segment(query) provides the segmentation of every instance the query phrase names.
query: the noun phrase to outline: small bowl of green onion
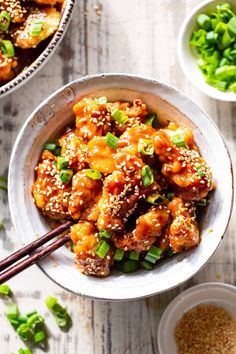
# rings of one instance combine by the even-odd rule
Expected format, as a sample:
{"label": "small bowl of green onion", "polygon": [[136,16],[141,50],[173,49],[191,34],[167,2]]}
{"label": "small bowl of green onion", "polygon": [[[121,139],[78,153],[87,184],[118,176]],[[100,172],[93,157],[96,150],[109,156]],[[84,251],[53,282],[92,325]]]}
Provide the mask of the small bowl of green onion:
{"label": "small bowl of green onion", "polygon": [[232,0],[223,1],[221,0],[206,0],[196,6],[183,22],[178,39],[178,55],[180,64],[184,73],[195,86],[204,93],[209,96],[216,99],[231,102],[236,101],[236,1]]}

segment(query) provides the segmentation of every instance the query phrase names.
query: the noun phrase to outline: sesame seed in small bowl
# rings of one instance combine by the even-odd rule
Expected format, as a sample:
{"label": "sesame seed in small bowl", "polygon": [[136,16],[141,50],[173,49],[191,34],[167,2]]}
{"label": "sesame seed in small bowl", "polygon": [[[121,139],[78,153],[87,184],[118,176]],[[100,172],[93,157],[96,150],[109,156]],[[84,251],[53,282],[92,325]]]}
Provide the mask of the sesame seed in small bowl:
{"label": "sesame seed in small bowl", "polygon": [[236,297],[236,287],[228,284],[212,282],[214,283],[204,283],[190,288],[177,296],[169,305],[166,309],[160,321],[158,332],[158,343],[160,354],[164,354],[168,353],[175,354],[183,354],[192,353],[190,354],[209,353],[235,354],[236,350],[236,309],[235,305]]}

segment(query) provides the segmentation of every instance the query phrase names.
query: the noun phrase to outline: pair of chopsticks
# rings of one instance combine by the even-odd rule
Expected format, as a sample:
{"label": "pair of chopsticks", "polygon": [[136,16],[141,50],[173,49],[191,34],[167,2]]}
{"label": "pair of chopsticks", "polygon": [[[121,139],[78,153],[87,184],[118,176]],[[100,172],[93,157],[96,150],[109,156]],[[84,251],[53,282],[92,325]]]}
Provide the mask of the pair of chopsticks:
{"label": "pair of chopsticks", "polygon": [[[0,285],[24,270],[50,254],[59,248],[70,240],[70,234],[67,234],[59,238],[51,243],[47,246],[39,250],[36,250],[54,238],[67,230],[75,222],[71,221],[68,221],[54,229],[36,240],[17,251],[1,261],[0,262]],[[25,258],[22,260],[20,259]]]}

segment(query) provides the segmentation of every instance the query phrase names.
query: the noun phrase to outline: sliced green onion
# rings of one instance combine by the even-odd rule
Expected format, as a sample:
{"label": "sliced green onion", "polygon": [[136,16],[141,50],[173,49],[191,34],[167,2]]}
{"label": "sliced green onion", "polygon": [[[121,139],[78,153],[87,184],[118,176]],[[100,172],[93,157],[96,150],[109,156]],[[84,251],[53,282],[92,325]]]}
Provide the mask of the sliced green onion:
{"label": "sliced green onion", "polygon": [[94,99],[95,103],[100,104],[106,104],[107,102],[107,97],[103,96],[99,98],[96,98]]}
{"label": "sliced green onion", "polygon": [[217,43],[218,37],[219,36],[218,33],[216,33],[212,31],[211,31],[207,33],[206,37],[206,41],[209,45],[213,45]]}
{"label": "sliced green onion", "polygon": [[158,118],[156,113],[152,113],[148,115],[145,123],[147,126],[151,126],[156,129],[158,126]]}
{"label": "sliced green onion", "polygon": [[196,203],[197,206],[204,207],[208,205],[209,201],[206,199],[202,199],[197,202]]}
{"label": "sliced green onion", "polygon": [[3,54],[8,57],[14,57],[15,53],[14,47],[12,42],[9,40],[1,40],[0,43],[0,48]]}
{"label": "sliced green onion", "polygon": [[14,329],[17,329],[20,324],[18,320],[19,319],[11,319],[9,320]]}
{"label": "sliced green onion", "polygon": [[133,260],[137,260],[135,261],[139,260],[139,253],[135,251],[131,251],[129,255],[129,259]]}
{"label": "sliced green onion", "polygon": [[97,180],[102,178],[102,176],[100,172],[96,170],[92,169],[87,169],[86,172],[86,176],[94,180]]}
{"label": "sliced green onion", "polygon": [[6,284],[2,284],[1,286],[0,284],[0,294],[3,295],[8,295],[6,296],[10,295],[11,291],[10,287]]}
{"label": "sliced green onion", "polygon": [[144,186],[148,186],[152,184],[154,181],[154,177],[151,169],[149,165],[146,165],[142,167],[141,173],[142,179]]}
{"label": "sliced green onion", "polygon": [[190,149],[189,148],[183,136],[179,134],[177,134],[173,136],[172,139],[173,144],[174,144],[178,147],[185,147],[186,149]]}
{"label": "sliced green onion", "polygon": [[70,318],[65,308],[61,306],[58,302],[58,300],[54,297],[49,296],[45,301],[46,304],[49,309],[55,317],[55,319],[59,327],[64,328],[69,327],[70,323]]}
{"label": "sliced green onion", "polygon": [[14,303],[10,304],[7,304],[6,307],[6,317],[10,320],[15,320],[17,319],[19,315],[19,311],[18,306]]}
{"label": "sliced green onion", "polygon": [[110,250],[110,246],[105,240],[101,240],[98,245],[95,252],[100,258],[104,258],[109,251]]}
{"label": "sliced green onion", "polygon": [[195,166],[200,177],[202,177],[206,175],[206,174],[205,170],[204,172],[201,165],[199,164]]}
{"label": "sliced green onion", "polygon": [[151,140],[147,140],[147,139],[140,138],[139,140],[138,147],[138,152],[144,155],[151,155],[149,156],[153,155],[154,151],[154,148]]}
{"label": "sliced green onion", "polygon": [[33,22],[31,29],[31,35],[32,37],[36,37],[40,35],[42,31],[43,25],[43,21],[37,21]]}
{"label": "sliced green onion", "polygon": [[166,196],[169,201],[170,201],[175,197],[175,193],[173,192],[167,192]]}
{"label": "sliced green onion", "polygon": [[145,260],[141,262],[142,267],[147,270],[152,270],[153,268],[152,262],[151,264],[149,261],[145,261]]}
{"label": "sliced green onion", "polygon": [[63,183],[68,184],[71,180],[73,176],[73,170],[69,169],[63,169],[62,171],[61,169],[60,175],[60,179]]}
{"label": "sliced green onion", "polygon": [[18,320],[18,321],[20,324],[28,322],[27,321],[27,317],[23,315],[20,315],[17,320]]}
{"label": "sliced green onion", "polygon": [[124,260],[126,261],[117,262],[116,264],[116,268],[124,273],[130,273],[136,271],[139,267],[139,262],[138,262],[134,260]]}
{"label": "sliced green onion", "polygon": [[43,150],[48,150],[52,152],[54,152],[58,145],[54,143],[45,143],[43,146]]}
{"label": "sliced green onion", "polygon": [[44,319],[41,315],[36,312],[37,313],[35,313],[28,317],[27,322],[31,329],[33,329],[34,332],[38,331],[42,329],[44,324]]}
{"label": "sliced green onion", "polygon": [[34,341],[35,343],[39,343],[43,342],[46,338],[46,335],[45,331],[40,331],[34,334]]}
{"label": "sliced green onion", "polygon": [[211,21],[210,17],[205,14],[199,14],[197,18],[197,24],[198,24],[200,28],[202,28],[206,30],[209,30],[211,27]]}
{"label": "sliced green onion", "polygon": [[156,194],[150,195],[148,196],[146,200],[147,202],[151,204],[156,205],[160,204],[165,198],[161,195],[158,193],[154,193]]}
{"label": "sliced green onion", "polygon": [[33,354],[31,350],[27,348],[25,349],[20,349],[18,350],[18,354]]}
{"label": "sliced green onion", "polygon": [[10,14],[6,11],[1,11],[0,16],[0,30],[3,31],[7,31],[9,27],[11,19],[11,18]]}
{"label": "sliced green onion", "polygon": [[228,23],[228,29],[230,33],[231,34],[235,36],[236,36],[236,17],[232,17]]}
{"label": "sliced green onion", "polygon": [[57,167],[59,170],[66,169],[68,166],[68,161],[64,158],[66,157],[59,156],[57,159]]}
{"label": "sliced green onion", "polygon": [[17,328],[17,332],[20,338],[25,342],[30,340],[31,338],[31,333],[29,325],[27,323],[23,323]]}
{"label": "sliced green onion", "polygon": [[117,122],[122,125],[124,125],[128,120],[128,118],[122,111],[118,110],[117,110],[115,111],[110,115],[114,118],[114,120]]}
{"label": "sliced green onion", "polygon": [[8,187],[7,188],[8,179],[5,177],[0,177],[0,189],[3,190],[7,191]]}
{"label": "sliced green onion", "polygon": [[122,249],[117,248],[115,251],[114,258],[115,261],[121,261],[123,259],[125,251]]}
{"label": "sliced green onion", "polygon": [[172,257],[173,253],[173,251],[171,247],[169,245],[166,251],[167,258],[168,257]]}
{"label": "sliced green onion", "polygon": [[107,145],[113,148],[116,148],[117,147],[117,143],[119,139],[120,138],[118,138],[114,135],[112,133],[108,132],[106,135],[105,139],[106,139],[105,141]]}
{"label": "sliced green onion", "polygon": [[150,262],[154,264],[156,263],[156,262],[161,256],[163,252],[162,249],[159,248],[155,246],[151,246],[148,252],[145,257],[145,260]]}
{"label": "sliced green onion", "polygon": [[26,312],[26,317],[30,317],[38,313],[37,312],[36,310],[33,310],[31,311],[27,313]]}
{"label": "sliced green onion", "polygon": [[109,238],[113,235],[111,233],[104,229],[100,231],[99,230],[98,236],[101,237]]}

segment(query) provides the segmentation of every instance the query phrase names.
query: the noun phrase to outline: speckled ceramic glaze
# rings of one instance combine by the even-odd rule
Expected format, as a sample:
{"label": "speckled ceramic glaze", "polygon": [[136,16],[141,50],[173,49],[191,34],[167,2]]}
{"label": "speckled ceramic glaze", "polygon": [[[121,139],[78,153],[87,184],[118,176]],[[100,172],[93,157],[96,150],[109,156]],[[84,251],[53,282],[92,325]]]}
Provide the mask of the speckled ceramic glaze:
{"label": "speckled ceramic glaze", "polygon": [[[197,64],[197,58],[193,54],[191,49],[189,45],[189,40],[193,31],[196,29],[196,20],[197,16],[201,13],[206,13],[210,11],[214,11],[217,5],[221,4],[225,2],[224,0],[206,0],[201,2],[194,8],[193,8],[189,14],[185,19],[181,27],[178,38],[178,56],[181,67],[183,71],[186,76],[191,82],[195,86],[206,95],[219,100],[231,102],[236,102],[236,93],[229,91],[223,92],[209,85],[205,82],[205,78]],[[236,0],[227,0],[227,2],[231,4],[234,11],[236,14]]]}
{"label": "speckled ceramic glaze", "polygon": [[171,259],[160,261],[153,271],[140,271],[127,275],[115,272],[109,277],[102,279],[84,276],[75,267],[73,254],[64,246],[52,255],[39,263],[39,267],[54,281],[75,294],[93,298],[111,300],[126,300],[139,298],[163,292],[182,283],[194,275],[210,258],[220,243],[228,224],[231,212],[233,193],[233,180],[230,156],[220,133],[210,118],[195,104],[178,90],[157,81],[130,75],[120,74],[106,74],[87,77],[75,81],[60,89],[41,104],[26,121],[19,134],[12,153],[9,171],[9,201],[12,220],[19,236],[25,244],[33,241],[37,236],[46,233],[49,229],[48,224],[34,204],[31,194],[31,186],[34,180],[34,168],[39,158],[43,144],[51,139],[58,132],[74,120],[72,109],[73,104],[85,96],[99,97],[105,95],[110,100],[127,100],[131,101],[136,98],[140,98],[148,105],[149,109],[157,112],[161,121],[171,120],[191,128],[203,156],[211,166],[217,188],[210,198],[210,203],[200,222],[202,241],[196,249],[176,256]]}
{"label": "speckled ceramic glaze", "polygon": [[0,98],[7,94],[11,93],[18,88],[28,81],[42,67],[53,54],[63,37],[66,31],[70,21],[72,14],[73,9],[76,2],[76,0],[65,0],[64,6],[62,10],[61,20],[58,29],[50,42],[43,52],[40,55],[31,65],[12,80],[4,85],[0,87]]}

